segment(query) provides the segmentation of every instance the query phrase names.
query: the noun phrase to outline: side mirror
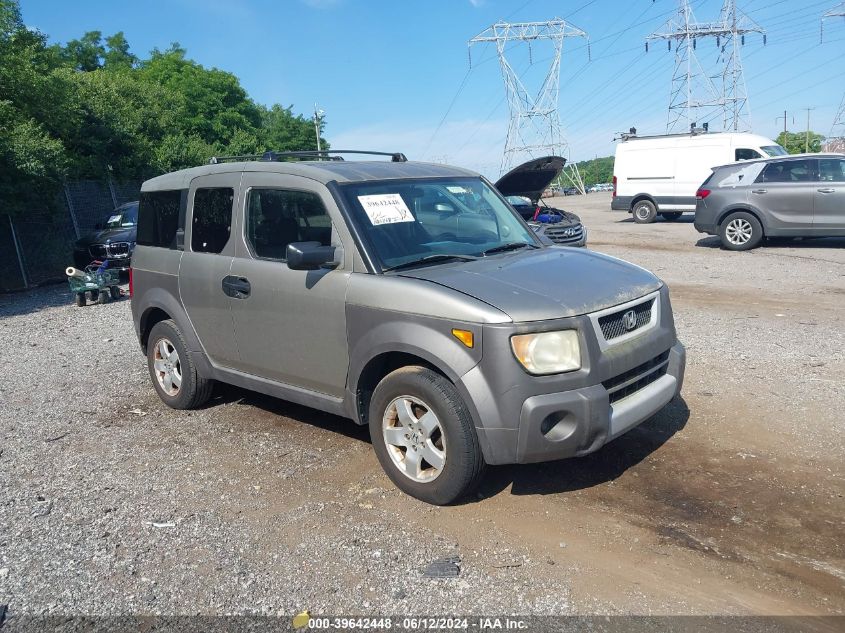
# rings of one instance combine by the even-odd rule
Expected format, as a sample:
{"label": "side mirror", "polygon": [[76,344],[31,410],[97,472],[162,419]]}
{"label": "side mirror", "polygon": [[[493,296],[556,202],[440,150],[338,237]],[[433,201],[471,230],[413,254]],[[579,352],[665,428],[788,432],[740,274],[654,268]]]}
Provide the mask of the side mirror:
{"label": "side mirror", "polygon": [[293,270],[315,270],[322,267],[333,268],[340,264],[335,260],[336,246],[323,246],[320,242],[314,241],[308,242],[294,242],[287,245],[286,252],[286,258],[288,267]]}

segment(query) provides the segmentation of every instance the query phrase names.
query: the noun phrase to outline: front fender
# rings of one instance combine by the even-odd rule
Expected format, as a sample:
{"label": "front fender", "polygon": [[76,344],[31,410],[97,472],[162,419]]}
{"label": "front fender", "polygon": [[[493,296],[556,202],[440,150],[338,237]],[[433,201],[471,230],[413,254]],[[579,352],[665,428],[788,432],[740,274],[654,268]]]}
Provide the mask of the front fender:
{"label": "front fender", "polygon": [[[349,350],[349,370],[347,383],[350,405],[355,402],[361,376],[366,366],[375,358],[385,353],[402,353],[416,356],[437,369],[454,383],[459,385],[461,377],[478,364],[481,358],[482,342],[482,329],[479,324],[412,314],[350,304],[347,308],[347,326]],[[474,337],[473,348],[468,348],[451,334],[453,328],[471,331]],[[352,410],[352,417],[358,417]]]}

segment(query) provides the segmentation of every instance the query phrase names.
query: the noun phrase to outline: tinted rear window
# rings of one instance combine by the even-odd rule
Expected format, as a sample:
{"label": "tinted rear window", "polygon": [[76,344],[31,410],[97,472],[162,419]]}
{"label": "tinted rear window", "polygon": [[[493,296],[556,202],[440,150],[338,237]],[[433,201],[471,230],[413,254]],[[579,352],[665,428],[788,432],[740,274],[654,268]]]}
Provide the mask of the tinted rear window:
{"label": "tinted rear window", "polygon": [[233,188],[205,188],[196,190],[194,198],[191,249],[195,252],[220,253],[228,242],[231,230],[232,214],[234,192]]}
{"label": "tinted rear window", "polygon": [[179,222],[183,191],[179,190],[143,192],[140,196],[136,242],[140,245],[151,246],[175,249],[177,245],[176,235],[179,228]]}
{"label": "tinted rear window", "polygon": [[802,160],[778,161],[767,164],[758,178],[756,182],[806,182],[812,180],[812,165],[810,160]]}

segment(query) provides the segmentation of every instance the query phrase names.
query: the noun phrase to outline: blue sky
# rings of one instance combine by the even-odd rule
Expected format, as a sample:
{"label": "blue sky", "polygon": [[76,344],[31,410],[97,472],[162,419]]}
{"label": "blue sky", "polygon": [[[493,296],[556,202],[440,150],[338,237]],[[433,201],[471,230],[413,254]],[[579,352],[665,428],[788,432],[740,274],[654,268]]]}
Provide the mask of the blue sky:
{"label": "blue sky", "polygon": [[[123,30],[134,53],[144,58],[150,49],[177,41],[200,63],[235,73],[254,100],[268,105],[277,102],[309,116],[317,102],[326,115],[326,135],[334,147],[404,151],[411,159],[438,160],[472,168],[496,177],[509,121],[504,87],[492,45],[474,45],[470,69],[467,41],[497,21],[536,21],[562,17],[590,34],[590,60],[583,40],[570,39],[565,42],[561,71],[560,114],[573,161],[614,153],[613,134],[635,125],[639,130],[659,133],[665,130],[673,56],[661,42],[645,51],[644,38],[664,25],[677,8],[676,0],[146,0],[132,3],[111,0],[21,0],[24,23],[47,34],[52,42],[65,42],[93,29],[108,35]],[[788,125],[794,132],[806,128],[806,107],[811,107],[811,129],[827,134],[845,89],[845,18],[826,21],[824,44],[819,42],[820,15],[838,4],[838,0],[738,0],[739,8],[768,31],[766,47],[759,36],[749,36],[742,51],[753,131],[774,138],[783,127],[782,112],[788,110]],[[529,84],[543,74],[551,49],[538,44],[529,59],[525,46],[510,51],[511,61]],[[691,0],[697,21],[716,20],[722,0]],[[708,70],[715,62],[715,42],[701,42],[696,51]]]}

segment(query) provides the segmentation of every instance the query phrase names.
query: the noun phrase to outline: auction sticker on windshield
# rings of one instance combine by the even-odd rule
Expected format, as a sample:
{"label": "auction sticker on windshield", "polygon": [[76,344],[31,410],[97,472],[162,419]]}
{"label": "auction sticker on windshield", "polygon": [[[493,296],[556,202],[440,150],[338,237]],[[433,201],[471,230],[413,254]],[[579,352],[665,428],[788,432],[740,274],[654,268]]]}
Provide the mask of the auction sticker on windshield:
{"label": "auction sticker on windshield", "polygon": [[358,199],[371,222],[375,226],[403,222],[413,222],[415,219],[399,194],[381,194],[377,195],[370,195],[358,196]]}

